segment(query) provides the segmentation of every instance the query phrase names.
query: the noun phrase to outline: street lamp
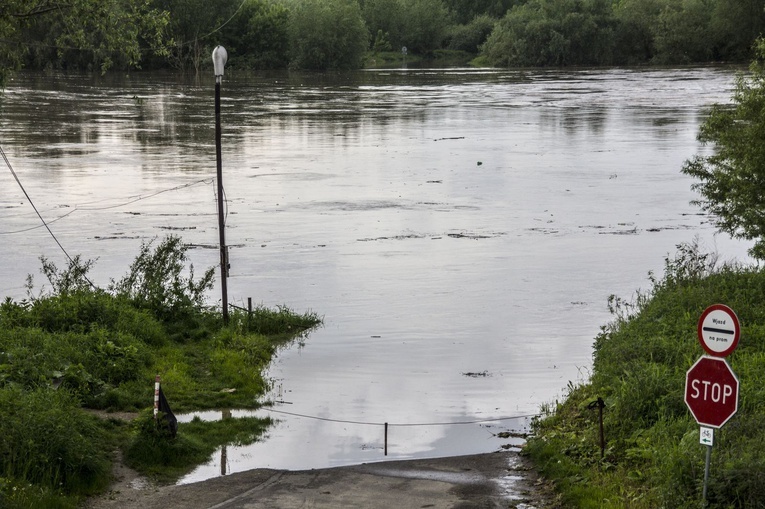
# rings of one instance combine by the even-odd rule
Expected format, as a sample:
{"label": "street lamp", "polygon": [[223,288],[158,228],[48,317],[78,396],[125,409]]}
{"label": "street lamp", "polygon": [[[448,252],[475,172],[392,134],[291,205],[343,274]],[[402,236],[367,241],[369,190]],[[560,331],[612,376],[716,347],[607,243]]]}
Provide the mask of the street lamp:
{"label": "street lamp", "polygon": [[228,258],[228,251],[225,242],[223,193],[222,180],[221,124],[220,117],[220,92],[222,77],[224,73],[224,67],[227,61],[227,53],[224,47],[219,45],[212,51],[212,57],[214,65],[214,71],[216,79],[215,90],[215,110],[217,177],[217,193],[220,251],[221,282],[222,298],[222,310],[224,323],[228,323],[229,316],[228,312],[227,281],[229,269]]}

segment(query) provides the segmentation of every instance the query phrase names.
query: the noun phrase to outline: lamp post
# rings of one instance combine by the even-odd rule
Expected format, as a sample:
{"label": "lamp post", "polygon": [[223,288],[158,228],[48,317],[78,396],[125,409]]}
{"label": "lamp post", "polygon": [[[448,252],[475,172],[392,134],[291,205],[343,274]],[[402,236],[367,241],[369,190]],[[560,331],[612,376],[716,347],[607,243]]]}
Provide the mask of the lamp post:
{"label": "lamp post", "polygon": [[228,271],[229,267],[228,260],[228,251],[225,243],[223,191],[222,182],[221,126],[220,115],[220,92],[222,77],[224,73],[224,69],[227,59],[227,53],[224,47],[218,45],[212,52],[216,82],[215,87],[215,124],[217,172],[217,195],[219,228],[222,306],[223,320],[227,325],[229,316],[228,311],[227,285]]}

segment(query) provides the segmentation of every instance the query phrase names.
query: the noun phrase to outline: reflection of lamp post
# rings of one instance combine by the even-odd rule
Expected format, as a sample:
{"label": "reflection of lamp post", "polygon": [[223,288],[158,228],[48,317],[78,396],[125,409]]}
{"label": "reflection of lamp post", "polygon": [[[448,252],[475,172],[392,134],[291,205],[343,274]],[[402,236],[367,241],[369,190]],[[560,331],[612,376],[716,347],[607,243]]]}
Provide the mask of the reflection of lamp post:
{"label": "reflection of lamp post", "polygon": [[224,323],[228,323],[227,280],[229,266],[227,248],[225,242],[222,176],[221,133],[220,110],[220,88],[225,65],[227,60],[227,54],[226,49],[219,45],[213,51],[212,55],[216,80],[215,89],[215,111],[217,175],[217,193],[219,228],[220,250],[221,281],[222,297],[222,310]]}

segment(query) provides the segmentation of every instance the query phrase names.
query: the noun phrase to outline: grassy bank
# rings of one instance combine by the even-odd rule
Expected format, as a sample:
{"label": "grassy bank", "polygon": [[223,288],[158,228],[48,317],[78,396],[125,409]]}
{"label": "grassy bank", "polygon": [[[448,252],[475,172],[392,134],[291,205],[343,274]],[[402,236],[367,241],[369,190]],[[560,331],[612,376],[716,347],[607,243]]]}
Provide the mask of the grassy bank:
{"label": "grassy bank", "polygon": [[[765,272],[757,268],[715,267],[712,256],[700,254],[695,245],[682,245],[675,257],[667,260],[663,278],[651,277],[652,287],[629,303],[613,297],[610,302],[614,318],[595,339],[592,377],[588,384],[570,387],[565,401],[549,406],[550,415],[535,424],[535,434],[525,449],[545,476],[554,481],[562,503],[569,507],[594,508],[698,508],[702,499],[705,447],[699,444],[699,428],[684,403],[685,373],[703,353],[697,339],[697,322],[704,308],[715,303],[724,303],[735,309],[743,328],[738,349],[727,359],[741,382],[738,412],[715,436],[708,496],[710,508],[760,508],[765,498],[765,435],[762,431],[765,414]],[[601,455],[596,398],[604,398],[605,455]]]}
{"label": "grassy bank", "polygon": [[[321,321],[315,314],[295,314],[285,307],[233,313],[228,324],[223,324],[219,311],[204,308],[202,297],[211,284],[212,270],[195,280],[192,268],[186,266],[185,247],[177,237],[169,237],[157,245],[145,244],[128,274],[105,290],[92,288],[86,274],[92,263],[76,259],[63,271],[43,259],[43,271],[51,288],[35,296],[30,283],[30,299],[17,302],[7,298],[0,308],[0,437],[0,508],[74,508],[86,496],[102,491],[109,485],[113,452],[119,446],[129,464],[145,473],[167,479],[179,475],[208,458],[215,448],[226,443],[248,443],[256,440],[270,421],[266,419],[227,419],[218,423],[193,422],[180,425],[176,438],[155,423],[152,414],[155,375],[161,375],[163,391],[174,411],[229,408],[255,408],[269,384],[261,374],[279,348],[297,339]],[[94,417],[86,409],[141,412],[132,423]]]}

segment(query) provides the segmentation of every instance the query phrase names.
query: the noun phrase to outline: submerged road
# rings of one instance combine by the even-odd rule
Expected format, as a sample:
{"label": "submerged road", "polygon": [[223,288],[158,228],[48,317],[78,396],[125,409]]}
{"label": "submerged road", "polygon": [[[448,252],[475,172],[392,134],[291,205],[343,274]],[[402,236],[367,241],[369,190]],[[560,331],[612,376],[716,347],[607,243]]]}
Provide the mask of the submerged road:
{"label": "submerged road", "polygon": [[260,469],[224,476],[193,484],[156,487],[134,482],[128,487],[112,491],[108,496],[92,500],[85,506],[91,509],[121,508],[126,509],[164,509],[178,507],[189,509],[334,508],[430,508],[439,509],[500,508],[538,509],[555,507],[549,495],[540,489],[540,481],[516,452],[498,452],[477,455],[375,463],[344,467],[299,471]]}

